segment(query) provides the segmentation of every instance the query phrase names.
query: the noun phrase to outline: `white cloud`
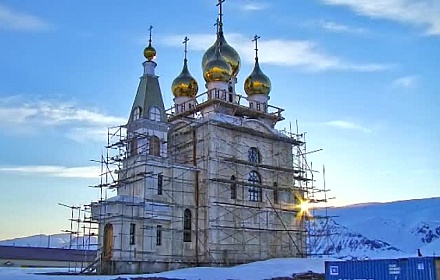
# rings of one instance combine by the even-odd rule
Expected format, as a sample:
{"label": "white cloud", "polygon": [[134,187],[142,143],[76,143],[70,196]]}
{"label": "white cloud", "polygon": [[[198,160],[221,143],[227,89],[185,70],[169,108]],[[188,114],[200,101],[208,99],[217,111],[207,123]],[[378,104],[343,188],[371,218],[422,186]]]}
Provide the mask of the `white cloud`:
{"label": "white cloud", "polygon": [[59,166],[35,166],[29,165],[31,166],[0,166],[0,173],[10,173],[22,175],[36,175],[52,177],[73,178],[98,178],[100,174],[100,166],[69,167]]}
{"label": "white cloud", "polygon": [[368,30],[363,28],[355,27],[348,26],[343,24],[331,21],[319,21],[319,26],[324,29],[331,32],[341,33],[360,34],[367,34]]}
{"label": "white cloud", "polygon": [[392,84],[394,86],[392,87],[401,88],[412,88],[416,86],[418,78],[418,76],[413,75],[411,76],[406,76],[395,79]]}
{"label": "white cloud", "polygon": [[346,121],[342,120],[335,120],[333,121],[332,121],[321,123],[322,125],[329,126],[342,129],[353,130],[360,131],[366,133],[370,133],[373,131],[370,129],[360,125],[353,122]]}
{"label": "white cloud", "polygon": [[429,35],[440,35],[440,2],[436,0],[375,0],[322,0],[325,4],[334,5],[347,6],[358,14],[376,18],[381,18],[422,27],[425,29],[425,33]]}
{"label": "white cloud", "polygon": [[[383,71],[389,69],[390,65],[374,63],[357,63],[349,61],[327,54],[320,49],[318,45],[310,41],[301,41],[274,39],[270,40],[260,39],[259,43],[260,55],[260,62],[274,65],[299,68],[308,71],[325,71],[334,70],[349,71],[370,72]],[[238,51],[243,61],[250,63],[254,63],[254,48],[251,39],[236,33],[228,33],[227,38],[228,42]],[[215,34],[189,34],[190,41],[189,48],[196,51],[205,51],[215,40]],[[157,39],[163,44],[174,47],[181,47],[181,41],[182,35],[171,35]]]}
{"label": "white cloud", "polygon": [[95,140],[103,141],[107,141],[108,131],[106,127],[74,127],[76,128],[72,128],[67,132],[66,136],[70,139],[74,140],[75,142],[84,143],[91,141],[97,141]]}
{"label": "white cloud", "polygon": [[267,2],[251,0],[235,0],[231,1],[228,1],[228,3],[226,6],[232,9],[239,9],[248,12],[252,12],[264,10],[268,8],[269,8],[270,4]]}
{"label": "white cloud", "polygon": [[269,5],[265,3],[251,2],[240,6],[241,8],[242,9],[248,11],[256,11],[266,9],[268,6]]}
{"label": "white cloud", "polygon": [[[124,124],[126,119],[103,114],[97,111],[79,107],[75,104],[66,102],[42,100],[27,100],[20,96],[14,96],[0,100],[0,127],[6,127],[12,132],[17,131],[24,132],[26,129],[35,130],[35,128],[54,127],[62,127],[68,130],[67,136],[72,139],[79,141],[81,139],[105,141],[105,134],[101,133],[109,126]],[[75,133],[82,134],[75,137]]]}
{"label": "white cloud", "polygon": [[6,6],[0,3],[0,28],[4,28],[12,30],[23,31],[37,31],[46,30],[51,26],[43,20],[35,16],[21,12],[17,12]]}

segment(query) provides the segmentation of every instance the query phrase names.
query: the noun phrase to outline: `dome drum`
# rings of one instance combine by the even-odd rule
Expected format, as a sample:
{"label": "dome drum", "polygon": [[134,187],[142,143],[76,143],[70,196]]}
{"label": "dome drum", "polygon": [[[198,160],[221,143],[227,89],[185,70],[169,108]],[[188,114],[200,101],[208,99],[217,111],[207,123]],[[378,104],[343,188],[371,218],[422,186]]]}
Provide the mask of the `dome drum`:
{"label": "dome drum", "polygon": [[196,107],[195,106],[196,101],[194,97],[180,96],[181,97],[176,97],[173,99],[175,106],[174,114],[179,114],[188,111],[192,110]]}

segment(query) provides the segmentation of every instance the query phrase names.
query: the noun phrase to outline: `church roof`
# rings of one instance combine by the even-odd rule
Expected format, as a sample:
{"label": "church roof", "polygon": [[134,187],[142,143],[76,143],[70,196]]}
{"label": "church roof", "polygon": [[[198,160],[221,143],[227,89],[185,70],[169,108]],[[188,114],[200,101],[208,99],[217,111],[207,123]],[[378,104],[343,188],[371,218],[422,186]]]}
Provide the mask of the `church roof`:
{"label": "church roof", "polygon": [[165,122],[166,120],[165,108],[160,86],[158,80],[158,76],[150,75],[146,74],[141,77],[137,92],[133,103],[132,112],[135,107],[141,107],[141,117],[148,119],[149,117],[149,111],[150,107],[154,106],[158,107],[161,111],[161,121]]}

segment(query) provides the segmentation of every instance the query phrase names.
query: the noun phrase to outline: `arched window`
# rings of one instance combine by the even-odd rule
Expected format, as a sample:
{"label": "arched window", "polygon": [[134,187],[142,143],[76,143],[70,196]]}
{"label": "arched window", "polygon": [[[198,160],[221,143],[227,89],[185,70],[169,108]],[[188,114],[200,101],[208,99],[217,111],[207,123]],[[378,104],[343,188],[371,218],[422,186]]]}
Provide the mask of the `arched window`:
{"label": "arched window", "polygon": [[235,181],[236,179],[234,175],[231,176],[231,181],[234,181],[232,182],[231,183],[230,189],[231,195],[231,199],[236,199],[237,197],[237,186]]}
{"label": "arched window", "polygon": [[142,111],[142,108],[138,106],[134,108],[133,107],[132,113],[132,117],[131,115],[132,121],[135,121],[139,119],[141,115]]}
{"label": "arched window", "polygon": [[186,242],[191,242],[191,229],[192,215],[190,210],[189,209],[185,209],[184,211],[183,224],[183,241]]}
{"label": "arched window", "polygon": [[156,136],[151,136],[149,139],[149,155],[158,156],[160,156],[160,139]]}
{"label": "arched window", "polygon": [[257,147],[251,147],[248,151],[248,160],[253,163],[261,163],[261,155]]}
{"label": "arched window", "polygon": [[255,171],[251,171],[249,174],[248,180],[250,183],[251,184],[248,189],[249,196],[249,200],[252,201],[261,201],[262,199],[262,194],[261,187],[259,186],[254,186],[257,184],[261,184],[261,179],[259,174]]}
{"label": "arched window", "polygon": [[153,121],[161,121],[161,111],[158,107],[154,106],[151,106],[149,110],[149,119]]}

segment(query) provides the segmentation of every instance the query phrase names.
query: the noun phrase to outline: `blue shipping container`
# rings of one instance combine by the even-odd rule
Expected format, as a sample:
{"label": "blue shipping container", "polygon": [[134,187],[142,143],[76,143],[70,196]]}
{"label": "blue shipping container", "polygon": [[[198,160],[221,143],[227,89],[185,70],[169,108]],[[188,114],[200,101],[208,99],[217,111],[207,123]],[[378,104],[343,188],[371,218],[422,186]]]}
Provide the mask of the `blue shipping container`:
{"label": "blue shipping container", "polygon": [[326,280],[440,280],[440,259],[432,257],[421,257],[417,258],[387,259],[356,261],[331,261],[325,263],[325,270]]}

